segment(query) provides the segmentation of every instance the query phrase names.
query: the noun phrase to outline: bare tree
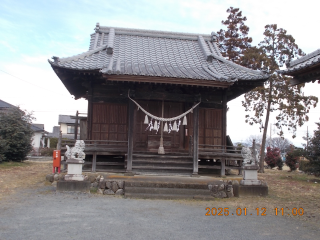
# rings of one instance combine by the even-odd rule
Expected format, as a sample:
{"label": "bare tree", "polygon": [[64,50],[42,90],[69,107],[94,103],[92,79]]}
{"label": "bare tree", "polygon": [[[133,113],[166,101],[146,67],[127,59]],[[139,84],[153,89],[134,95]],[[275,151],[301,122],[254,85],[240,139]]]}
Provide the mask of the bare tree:
{"label": "bare tree", "polygon": [[254,139],[257,145],[261,145],[262,141],[262,135],[250,135],[244,142],[246,145],[251,146],[253,142]]}
{"label": "bare tree", "polygon": [[273,138],[272,138],[270,143],[268,144],[273,148],[279,148],[281,153],[283,153],[290,150],[290,145],[292,145],[292,142],[285,138],[277,137]]}

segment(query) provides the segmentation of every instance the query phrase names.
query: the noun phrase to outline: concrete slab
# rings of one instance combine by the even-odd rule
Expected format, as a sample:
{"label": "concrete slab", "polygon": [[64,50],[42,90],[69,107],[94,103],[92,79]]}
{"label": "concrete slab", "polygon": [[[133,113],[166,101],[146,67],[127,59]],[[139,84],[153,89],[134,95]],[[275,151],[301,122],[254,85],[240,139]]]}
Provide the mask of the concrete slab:
{"label": "concrete slab", "polygon": [[248,196],[263,196],[263,197],[268,195],[268,186],[266,184],[262,185],[242,185],[241,184],[237,186],[239,186],[239,190],[238,191],[239,197]]}
{"label": "concrete slab", "polygon": [[67,191],[84,192],[90,192],[90,189],[91,185],[90,181],[67,181],[61,180],[57,182],[57,191],[61,191],[62,192]]}

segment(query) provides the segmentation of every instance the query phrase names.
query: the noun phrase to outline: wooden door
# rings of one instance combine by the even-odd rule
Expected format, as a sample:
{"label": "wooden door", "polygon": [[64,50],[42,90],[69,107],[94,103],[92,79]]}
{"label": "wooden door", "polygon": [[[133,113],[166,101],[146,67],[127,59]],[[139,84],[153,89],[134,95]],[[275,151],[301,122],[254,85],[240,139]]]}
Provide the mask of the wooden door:
{"label": "wooden door", "polygon": [[[150,131],[146,129],[148,125],[144,123],[145,118],[145,114],[140,110],[135,109],[135,114],[134,137],[134,150],[138,151],[157,152],[160,144],[160,139],[161,135],[160,128],[158,132],[154,130]],[[164,148],[166,153],[171,152],[182,151],[184,146],[183,139],[183,134],[184,130],[181,125],[179,132],[164,133],[163,137],[164,143]],[[183,103],[168,102],[164,102],[164,117],[168,118],[177,116],[183,113]],[[137,101],[146,111],[156,116],[161,117],[162,111],[162,101]],[[149,121],[152,120],[148,116]]]}
{"label": "wooden door", "polygon": [[[216,145],[221,145],[223,144],[222,139],[222,109],[221,109],[200,108],[199,111],[199,144]],[[188,136],[192,136],[193,134],[193,118],[192,114],[189,114],[188,119]]]}
{"label": "wooden door", "polygon": [[108,140],[123,141],[127,141],[127,104],[109,103],[93,103],[92,116],[92,140]]}

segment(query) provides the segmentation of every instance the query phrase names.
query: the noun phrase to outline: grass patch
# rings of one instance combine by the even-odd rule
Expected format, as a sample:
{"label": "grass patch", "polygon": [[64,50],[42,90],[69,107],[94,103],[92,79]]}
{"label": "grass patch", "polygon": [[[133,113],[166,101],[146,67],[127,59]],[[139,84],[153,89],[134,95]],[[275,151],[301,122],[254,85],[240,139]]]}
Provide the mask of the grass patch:
{"label": "grass patch", "polygon": [[98,189],[97,187],[93,187],[91,188],[90,189],[90,193],[92,194],[96,194]]}
{"label": "grass patch", "polygon": [[[311,177],[305,174],[300,174],[302,175],[292,175],[284,176],[280,176],[279,179],[288,180],[300,181],[305,182],[311,178]],[[319,180],[320,182],[320,179]]]}
{"label": "grass patch", "polygon": [[6,169],[14,167],[25,167],[30,166],[30,163],[22,162],[17,162],[10,161],[6,162],[0,162],[0,169]]}

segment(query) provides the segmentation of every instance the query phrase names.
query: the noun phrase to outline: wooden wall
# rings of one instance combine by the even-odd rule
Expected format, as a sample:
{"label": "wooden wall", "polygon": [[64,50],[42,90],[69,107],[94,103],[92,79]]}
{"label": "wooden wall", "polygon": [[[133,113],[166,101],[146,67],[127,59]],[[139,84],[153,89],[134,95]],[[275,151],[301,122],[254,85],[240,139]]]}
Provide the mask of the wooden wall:
{"label": "wooden wall", "polygon": [[[221,145],[223,144],[222,139],[222,109],[203,108],[199,108],[199,144],[217,145]],[[188,132],[188,136],[192,135],[193,133],[193,119],[192,114],[189,114],[188,119],[188,125],[189,127]]]}
{"label": "wooden wall", "polygon": [[127,111],[127,104],[111,103],[92,103],[92,140],[110,140],[123,141],[127,141],[127,118],[128,120]]}

